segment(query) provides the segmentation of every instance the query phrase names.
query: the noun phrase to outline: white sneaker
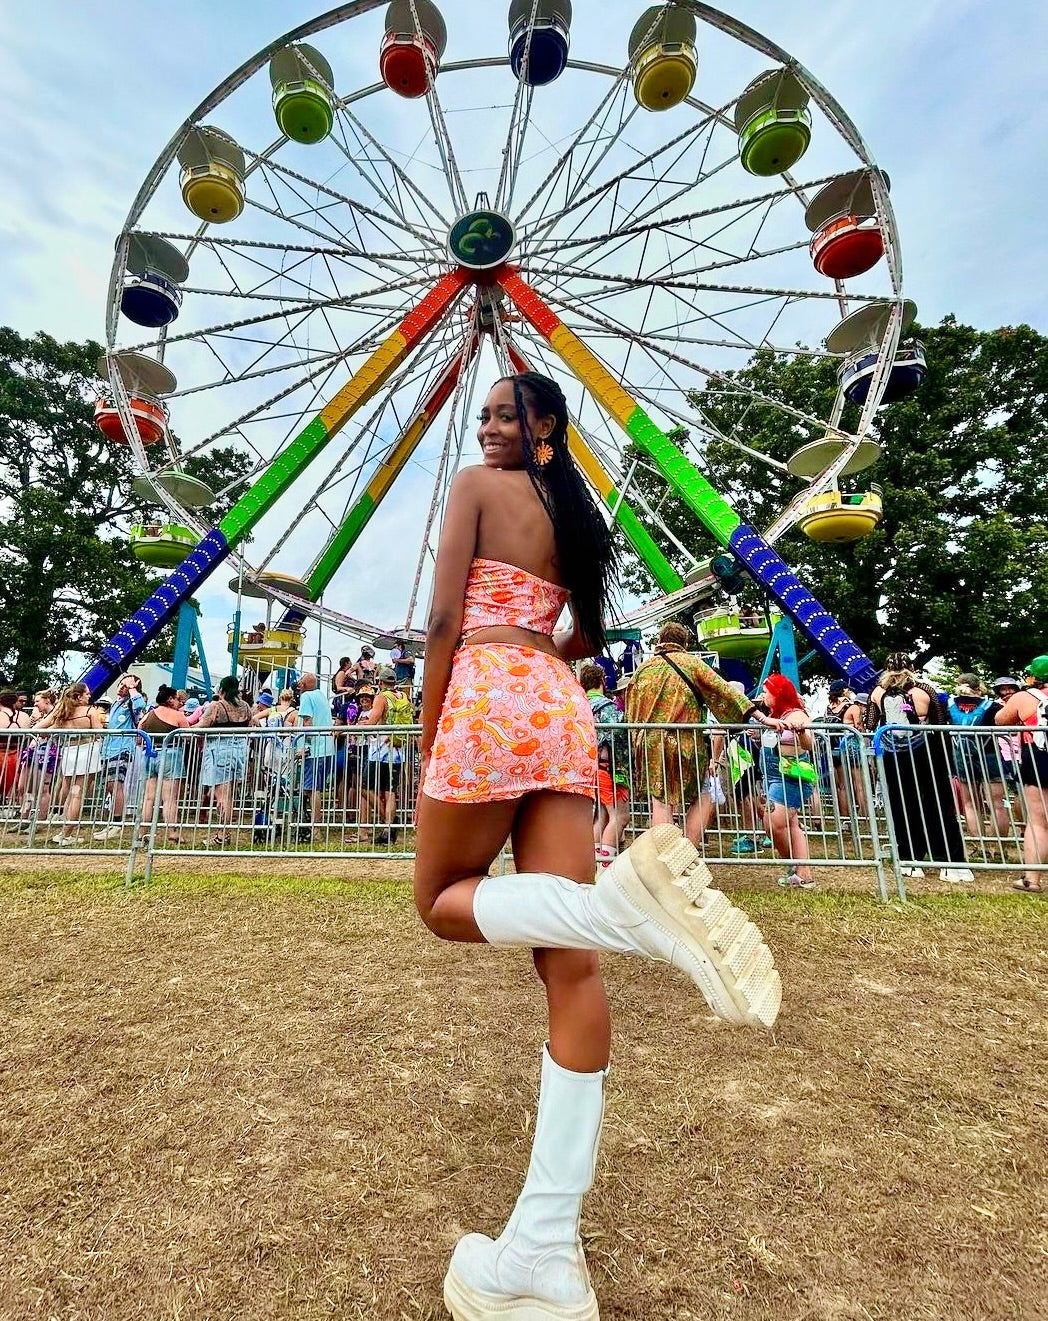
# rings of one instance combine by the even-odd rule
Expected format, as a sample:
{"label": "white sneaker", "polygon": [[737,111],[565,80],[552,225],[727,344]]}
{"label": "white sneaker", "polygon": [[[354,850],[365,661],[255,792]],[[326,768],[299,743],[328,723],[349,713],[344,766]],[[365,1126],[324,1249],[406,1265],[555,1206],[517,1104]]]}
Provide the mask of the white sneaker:
{"label": "white sneaker", "polygon": [[924,879],[925,873],[923,868],[912,866],[902,866],[900,870],[902,877],[914,879]]}
{"label": "white sneaker", "polygon": [[967,868],[947,868],[940,870],[939,875],[940,880],[957,884],[970,883],[974,882],[975,877],[972,871]]}
{"label": "white sneaker", "polygon": [[95,830],[92,835],[92,839],[96,841],[106,841],[120,837],[123,828],[117,824],[111,824],[110,826]]}

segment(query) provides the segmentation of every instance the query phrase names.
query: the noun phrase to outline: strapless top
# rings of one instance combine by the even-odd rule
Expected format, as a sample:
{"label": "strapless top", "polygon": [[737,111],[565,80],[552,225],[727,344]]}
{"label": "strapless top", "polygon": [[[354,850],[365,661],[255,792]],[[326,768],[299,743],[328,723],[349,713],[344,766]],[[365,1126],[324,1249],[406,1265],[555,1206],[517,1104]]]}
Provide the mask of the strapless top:
{"label": "strapless top", "polygon": [[551,635],[570,594],[568,590],[515,566],[496,560],[473,558],[467,582],[463,612],[462,635],[463,639],[484,628],[501,627],[514,627]]}

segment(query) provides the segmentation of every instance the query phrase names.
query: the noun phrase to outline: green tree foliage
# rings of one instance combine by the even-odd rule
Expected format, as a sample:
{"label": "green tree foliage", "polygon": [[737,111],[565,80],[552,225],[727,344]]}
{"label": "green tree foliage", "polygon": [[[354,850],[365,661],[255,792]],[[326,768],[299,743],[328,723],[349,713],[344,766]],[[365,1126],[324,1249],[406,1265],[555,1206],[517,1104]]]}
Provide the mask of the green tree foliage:
{"label": "green tree foliage", "polygon": [[[130,491],[134,472],[130,448],[109,442],[93,425],[92,407],[99,388],[94,366],[103,349],[94,342],[61,344],[43,332],[26,339],[10,328],[0,328],[0,575],[3,604],[0,614],[0,672],[29,688],[55,676],[64,651],[95,652],[144,601],[159,579],[131,554],[127,528],[144,512]],[[217,482],[208,474],[213,461],[197,463],[192,474],[223,486],[246,464],[232,447],[217,454]]]}
{"label": "green tree foliage", "polygon": [[[896,649],[912,654],[920,665],[933,657],[964,667],[1005,673],[1048,642],[1048,340],[1026,325],[982,333],[947,316],[939,326],[920,330],[928,358],[928,376],[920,391],[877,412],[872,434],[884,448],[876,468],[841,482],[844,489],[862,489],[871,480],[883,487],[884,519],[875,533],[849,546],[820,546],[793,529],[777,542],[779,553],[876,662]],[[695,427],[703,436],[699,466],[749,524],[765,528],[801,488],[799,481],[746,455],[722,437],[733,438],[782,462],[817,433],[794,417],[729,388],[712,385],[691,401],[708,425]],[[836,392],[835,361],[801,352],[787,359],[761,351],[737,377],[740,383],[816,417],[829,417]],[[713,554],[716,546],[681,502],[664,498],[661,480],[643,472],[639,479],[649,499],[676,534],[698,556]],[[858,410],[848,407],[842,425],[855,426]],[[678,565],[681,558],[666,539],[663,549]]]}

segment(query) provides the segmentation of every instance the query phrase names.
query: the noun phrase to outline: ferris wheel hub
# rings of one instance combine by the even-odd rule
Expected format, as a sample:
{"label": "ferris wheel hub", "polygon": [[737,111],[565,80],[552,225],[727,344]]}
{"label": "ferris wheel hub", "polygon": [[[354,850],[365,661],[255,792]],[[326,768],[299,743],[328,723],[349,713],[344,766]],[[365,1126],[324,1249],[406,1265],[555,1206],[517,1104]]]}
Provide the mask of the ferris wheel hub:
{"label": "ferris wheel hub", "polygon": [[516,236],[513,224],[504,214],[486,207],[479,207],[460,216],[450,228],[448,240],[448,251],[453,261],[470,271],[484,271],[493,269],[506,261],[513,248]]}

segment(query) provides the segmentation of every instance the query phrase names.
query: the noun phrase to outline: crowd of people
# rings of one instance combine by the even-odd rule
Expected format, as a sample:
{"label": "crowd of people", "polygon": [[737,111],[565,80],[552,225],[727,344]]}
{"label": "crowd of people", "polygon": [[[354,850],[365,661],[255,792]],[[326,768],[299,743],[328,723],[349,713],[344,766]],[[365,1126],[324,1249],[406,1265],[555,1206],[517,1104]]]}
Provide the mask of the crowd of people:
{"label": "crowd of people", "polygon": [[[770,850],[789,862],[778,883],[785,889],[814,888],[807,829],[834,812],[848,831],[868,815],[870,791],[882,799],[906,877],[922,878],[926,859],[939,863],[942,880],[970,881],[965,841],[993,835],[1000,844],[1020,838],[1027,864],[1048,862],[1048,772],[1037,736],[1011,730],[1045,720],[1048,662],[1037,656],[1022,679],[1003,676],[987,687],[974,673],[960,675],[952,693],[941,693],[900,655],[892,656],[872,693],[854,693],[842,679],[830,683],[824,712],[813,719],[807,702],[784,675],[770,674],[755,701],[778,724],[759,731],[737,728],[750,703],[742,683],[726,681],[691,649],[689,629],[672,620],[662,627],[650,657],[631,639],[615,659],[608,650],[580,664],[577,672],[599,730],[593,824],[596,864],[608,866],[639,819],[656,826],[679,819],[689,840],[703,848],[712,828],[734,831],[728,854],[740,857]],[[163,685],[150,702],[135,673],[120,676],[114,697],[93,702],[82,684],[30,693],[0,691],[0,728],[32,732],[32,740],[0,739],[0,811],[17,830],[60,814],[51,842],[64,847],[81,841],[80,820],[89,798],[102,805],[92,820],[94,842],[118,840],[131,819],[150,823],[158,790],[165,843],[184,842],[187,823],[208,825],[208,845],[226,846],[248,795],[262,800],[251,816],[256,842],[272,842],[287,827],[303,845],[326,820],[350,826],[355,844],[394,844],[410,811],[419,769],[414,745],[406,735],[361,732],[371,726],[414,725],[421,715],[414,656],[401,644],[383,664],[365,644],[355,660],[342,656],[327,693],[313,673],[273,693],[264,687],[254,699],[232,675],[205,702]],[[1029,868],[1015,888],[1039,893],[1043,879]],[[274,736],[256,747],[242,734],[261,727]],[[932,734],[924,726],[958,726],[952,735]],[[155,755],[146,756],[139,732],[149,736]],[[867,736],[881,731],[875,759]],[[197,736],[171,740],[178,729]]]}
{"label": "crowd of people", "polygon": [[[32,697],[9,690],[0,693],[0,813],[10,830],[41,834],[58,826],[48,841],[62,848],[83,843],[82,821],[90,804],[91,840],[97,844],[126,839],[124,831],[137,822],[142,832],[150,829],[159,792],[158,818],[166,844],[192,842],[219,848],[232,842],[234,826],[249,807],[256,842],[272,841],[288,827],[299,844],[307,844],[330,814],[355,826],[358,842],[392,844],[397,839],[403,765],[410,756],[408,736],[381,731],[363,733],[369,726],[412,725],[418,718],[411,677],[398,678],[394,665],[376,665],[373,648],[363,647],[355,672],[332,684],[330,697],[316,675],[308,672],[275,693],[265,687],[254,696],[237,676],[224,677],[212,699],[200,698],[162,684],[151,701],[132,671],[120,676],[113,696],[92,700],[86,685],[73,683],[60,692],[45,688]],[[248,730],[265,730],[267,737],[248,738]],[[4,729],[19,733],[3,739]]]}
{"label": "crowd of people", "polygon": [[[975,674],[960,674],[951,694],[941,693],[900,654],[891,655],[873,691],[854,693],[842,679],[831,682],[825,712],[814,719],[796,686],[782,674],[770,674],[756,695],[758,706],[776,721],[775,728],[717,733],[717,724],[738,726],[748,701],[742,683],[728,683],[689,648],[689,629],[673,620],[662,627],[652,656],[620,677],[609,657],[585,665],[580,675],[600,734],[594,834],[598,865],[607,865],[619,849],[635,798],[648,806],[651,825],[680,819],[687,837],[698,847],[717,820],[741,828],[729,851],[737,857],[770,848],[789,863],[778,884],[787,889],[814,889],[806,825],[822,821],[828,801],[841,829],[856,833],[860,819],[869,817],[871,791],[882,801],[905,877],[924,878],[923,861],[940,862],[940,878],[957,884],[974,880],[966,858],[966,840],[994,839],[1000,862],[1012,860],[1004,845],[1020,841],[1027,869],[1014,888],[1039,893],[1043,883],[1034,866],[1048,862],[1048,779],[1044,735],[1035,728],[1048,713],[1048,656],[1034,657],[1021,681],[1002,675],[988,689]],[[603,727],[616,724],[654,727],[627,742],[624,732]]]}

